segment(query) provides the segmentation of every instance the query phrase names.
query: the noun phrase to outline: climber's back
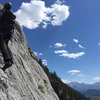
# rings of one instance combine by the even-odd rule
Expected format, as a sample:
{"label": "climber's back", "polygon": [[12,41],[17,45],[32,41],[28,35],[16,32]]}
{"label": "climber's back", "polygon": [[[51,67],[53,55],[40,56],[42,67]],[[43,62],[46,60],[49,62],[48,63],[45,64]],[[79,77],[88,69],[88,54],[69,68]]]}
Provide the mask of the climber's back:
{"label": "climber's back", "polygon": [[14,29],[15,19],[16,17],[10,9],[11,9],[12,5],[11,3],[7,2],[6,4],[5,2],[4,8],[0,10],[0,30],[2,31],[6,31],[10,32]]}

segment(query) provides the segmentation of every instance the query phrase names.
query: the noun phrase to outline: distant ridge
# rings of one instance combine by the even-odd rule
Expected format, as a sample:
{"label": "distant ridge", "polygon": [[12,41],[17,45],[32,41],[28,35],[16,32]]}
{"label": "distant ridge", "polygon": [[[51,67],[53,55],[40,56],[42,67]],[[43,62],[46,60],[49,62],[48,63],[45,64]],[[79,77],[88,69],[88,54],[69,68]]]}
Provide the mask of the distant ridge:
{"label": "distant ridge", "polygon": [[83,92],[85,92],[89,89],[95,89],[100,90],[100,82],[99,82],[92,84],[88,84],[75,82],[70,82],[72,83],[68,83],[69,86],[78,91],[82,93]]}
{"label": "distant ridge", "polygon": [[95,96],[100,96],[100,90],[92,89],[91,89],[87,90],[87,91],[83,93],[86,97]]}

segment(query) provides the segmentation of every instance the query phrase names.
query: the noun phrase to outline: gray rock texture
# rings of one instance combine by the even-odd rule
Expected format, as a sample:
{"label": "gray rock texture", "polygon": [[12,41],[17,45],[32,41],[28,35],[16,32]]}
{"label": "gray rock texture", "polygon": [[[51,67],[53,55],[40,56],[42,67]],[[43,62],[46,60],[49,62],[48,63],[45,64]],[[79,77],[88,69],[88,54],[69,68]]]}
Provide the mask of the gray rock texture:
{"label": "gray rock texture", "polygon": [[[12,42],[9,42],[9,47],[11,48],[13,55],[14,60],[14,64],[4,72],[0,69],[0,100],[59,100],[58,96],[57,96],[52,87],[47,76],[44,71],[38,63],[37,58],[34,54],[35,53],[31,50],[26,41],[26,38],[24,33],[18,22],[16,20],[15,28],[14,37],[13,35]],[[0,68],[2,68],[4,64],[2,55],[0,52]],[[2,7],[0,4],[0,8]]]}

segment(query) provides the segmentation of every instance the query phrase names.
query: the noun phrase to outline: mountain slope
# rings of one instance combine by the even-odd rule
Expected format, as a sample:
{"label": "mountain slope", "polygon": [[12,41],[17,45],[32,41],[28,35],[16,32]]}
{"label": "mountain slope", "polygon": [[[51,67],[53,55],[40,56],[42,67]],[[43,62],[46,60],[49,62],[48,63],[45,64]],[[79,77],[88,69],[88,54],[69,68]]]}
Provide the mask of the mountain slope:
{"label": "mountain slope", "polygon": [[88,97],[92,96],[96,96],[100,97],[100,91],[95,89],[90,89],[85,92],[83,94]]}
{"label": "mountain slope", "polygon": [[69,86],[76,90],[80,92],[84,92],[88,90],[89,89],[96,89],[100,90],[100,82],[98,82],[94,84],[87,84],[75,82],[72,82],[68,84]]}
{"label": "mountain slope", "polygon": [[40,58],[39,61],[38,61],[41,66],[44,70],[45,72],[48,76],[52,86],[54,89],[60,100],[91,100],[87,98],[83,95],[77,91],[73,89],[66,84],[62,82],[60,78],[57,76],[56,72],[52,73],[53,72],[50,73],[48,68],[42,64],[42,60]]}
{"label": "mountain slope", "polygon": [[[44,71],[40,66],[38,63],[37,59],[34,54],[33,52],[28,45],[26,41],[26,37],[17,21],[16,20],[15,29],[15,35],[14,33],[12,44],[10,41],[9,46],[11,49],[13,54],[14,62],[13,66],[12,67],[7,69],[5,73],[0,69],[0,100],[59,100],[58,96],[57,96],[52,87],[47,76]],[[3,60],[1,52],[0,55],[0,68],[2,68],[4,64],[3,65]],[[1,4],[0,7],[2,7]]]}

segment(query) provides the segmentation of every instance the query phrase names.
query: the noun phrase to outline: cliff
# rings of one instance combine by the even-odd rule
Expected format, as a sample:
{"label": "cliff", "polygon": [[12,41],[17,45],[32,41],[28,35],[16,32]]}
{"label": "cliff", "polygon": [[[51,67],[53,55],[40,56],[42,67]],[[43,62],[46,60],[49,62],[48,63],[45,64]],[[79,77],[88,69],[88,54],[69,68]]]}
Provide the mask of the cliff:
{"label": "cliff", "polygon": [[[14,60],[14,64],[9,68],[5,71],[5,74],[0,68],[0,96],[0,100],[59,100],[58,96],[56,94],[53,89],[47,76],[44,71],[39,64],[35,55],[34,54],[34,53],[27,44],[25,35],[17,21],[16,20],[14,36],[13,37],[12,42],[9,42],[9,47],[11,48],[13,55]],[[4,64],[3,62],[3,58],[1,52],[0,54],[0,67],[1,69],[2,68]],[[2,7],[0,4],[0,8]]]}

